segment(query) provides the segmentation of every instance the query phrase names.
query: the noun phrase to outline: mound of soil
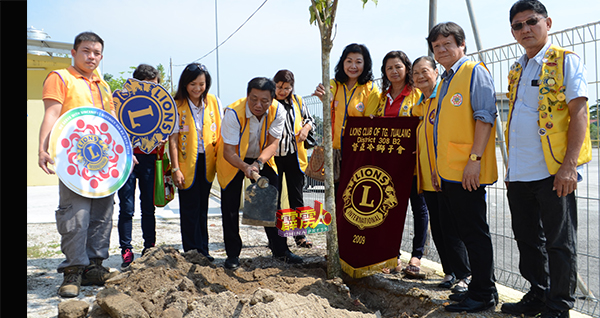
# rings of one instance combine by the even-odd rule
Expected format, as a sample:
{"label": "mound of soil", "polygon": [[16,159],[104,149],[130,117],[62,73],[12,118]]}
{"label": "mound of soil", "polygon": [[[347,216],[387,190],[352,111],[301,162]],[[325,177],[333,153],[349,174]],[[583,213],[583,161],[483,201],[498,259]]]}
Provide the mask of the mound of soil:
{"label": "mound of soil", "polygon": [[[352,285],[362,297],[353,297],[348,286],[339,278],[328,280],[326,276],[326,261],[308,262],[301,265],[287,265],[270,257],[259,256],[253,259],[243,259],[240,268],[232,271],[213,264],[195,250],[182,254],[173,247],[154,248],[131,264],[131,270],[120,274],[106,283],[106,288],[113,288],[132,298],[135,302],[140,303],[150,317],[160,317],[166,311],[171,312],[175,310],[185,317],[330,317],[389,317],[422,315],[436,309],[439,305],[432,302],[428,295],[400,295],[406,291],[399,288],[391,290],[383,278],[374,287],[363,279],[354,281]],[[368,308],[365,303],[382,303],[383,307],[377,310]],[[376,282],[372,277],[369,281]]]}
{"label": "mound of soil", "polygon": [[[82,286],[80,295],[74,299],[63,299],[56,294],[63,277],[56,272],[56,267],[64,258],[60,251],[60,237],[54,224],[27,224],[27,318],[57,318],[58,309],[70,302],[85,302],[91,309],[86,317],[154,317],[165,318],[218,317],[450,317],[460,317],[465,315],[445,312],[443,305],[448,303],[449,290],[436,287],[441,278],[428,268],[421,267],[429,276],[422,280],[412,279],[396,274],[378,274],[355,280],[345,275],[329,281],[326,274],[326,233],[312,234],[309,238],[314,244],[313,249],[299,248],[290,240],[290,249],[305,260],[302,265],[289,265],[272,258],[263,227],[240,225],[240,234],[244,243],[240,257],[241,267],[233,271],[223,268],[225,253],[220,218],[209,218],[210,252],[215,259],[212,263],[196,252],[182,253],[179,220],[157,220],[157,246],[142,257],[138,252],[143,249],[141,227],[137,221],[133,228],[135,259],[129,271],[121,273],[103,286]],[[115,221],[111,237],[110,257],[102,264],[115,272],[121,263],[117,225]],[[476,314],[477,317],[505,317],[497,308]],[[137,308],[138,312],[117,312]],[[120,307],[115,303],[118,299],[123,301]]]}

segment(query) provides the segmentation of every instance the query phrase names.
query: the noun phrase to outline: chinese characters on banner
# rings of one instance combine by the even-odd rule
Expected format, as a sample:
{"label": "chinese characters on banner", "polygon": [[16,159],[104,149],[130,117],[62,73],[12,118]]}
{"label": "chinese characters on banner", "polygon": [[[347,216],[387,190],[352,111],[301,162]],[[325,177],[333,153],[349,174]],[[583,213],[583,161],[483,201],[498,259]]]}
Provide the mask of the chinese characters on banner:
{"label": "chinese characters on banner", "polygon": [[277,221],[276,225],[279,235],[283,237],[288,237],[292,236],[303,235],[328,231],[332,218],[329,212],[323,209],[323,205],[319,201],[315,201],[314,208],[308,206],[295,209],[285,209],[277,211]]}
{"label": "chinese characters on banner", "polygon": [[419,117],[372,118],[366,117],[348,117],[342,142],[342,161],[340,181],[336,201],[336,218],[337,222],[339,251],[342,268],[346,273],[355,278],[367,276],[381,271],[383,267],[394,268],[397,264],[397,260],[415,168],[416,158],[416,129],[419,122]]}

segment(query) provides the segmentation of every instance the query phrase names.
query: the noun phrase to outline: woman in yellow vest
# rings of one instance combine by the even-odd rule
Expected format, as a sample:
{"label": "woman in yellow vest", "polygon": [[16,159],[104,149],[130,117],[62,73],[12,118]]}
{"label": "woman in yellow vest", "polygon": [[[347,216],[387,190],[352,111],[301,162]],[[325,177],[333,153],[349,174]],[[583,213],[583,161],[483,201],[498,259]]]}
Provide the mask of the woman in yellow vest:
{"label": "woman in yellow vest", "polygon": [[439,76],[435,61],[432,57],[424,56],[415,60],[412,67],[412,77],[414,84],[422,93],[417,105],[413,109],[412,115],[424,117],[417,129],[418,144],[417,149],[417,166],[418,188],[422,192],[428,209],[431,234],[439,256],[445,276],[438,286],[444,288],[452,288],[457,281],[457,277],[461,278],[470,276],[470,268],[464,246],[458,235],[455,228],[443,225],[448,223],[443,221],[443,217],[448,213],[441,210],[446,208],[439,197],[439,185],[432,183],[432,175],[437,175],[432,136],[435,114],[437,107],[437,92],[439,84],[437,80]]}
{"label": "woman in yellow vest", "polygon": [[212,261],[208,248],[208,238],[207,219],[209,196],[216,169],[217,144],[220,137],[221,113],[221,102],[216,96],[208,93],[211,85],[211,77],[204,65],[193,62],[185,68],[180,78],[177,92],[174,98],[177,105],[179,125],[175,129],[169,140],[170,144],[169,148],[170,152],[173,180],[179,191],[180,216],[183,251],[196,250]]}
{"label": "woman in yellow vest", "polygon": [[[373,83],[372,60],[369,51],[365,45],[353,43],[346,46],[335,68],[335,78],[330,80],[330,87],[332,95],[331,111],[332,129],[332,136],[334,155],[334,171],[340,171],[341,165],[341,141],[344,131],[345,124],[348,116],[352,116],[361,117],[373,113],[379,104],[379,88]],[[313,94],[322,100],[325,93],[325,87],[320,83]]]}
{"label": "woman in yellow vest", "polygon": [[[380,97],[379,104],[372,115],[379,117],[403,117],[412,116],[413,106],[416,106],[421,94],[420,90],[414,87],[412,77],[412,65],[407,55],[401,51],[390,51],[384,57],[381,68],[382,76],[382,93]],[[412,255],[408,265],[403,271],[406,275],[415,278],[424,278],[420,271],[420,260],[423,255],[425,242],[427,237],[428,215],[427,207],[422,195],[418,193],[417,179],[416,174],[413,178],[413,183],[410,196],[410,201],[414,219],[414,231]],[[400,257],[395,271],[401,271]]]}
{"label": "woman in yellow vest", "polygon": [[[303,198],[304,176],[304,172],[307,166],[307,151],[304,145],[307,136],[313,125],[314,121],[307,108],[300,97],[294,94],[294,74],[288,70],[280,70],[275,75],[273,79],[276,85],[276,99],[284,106],[285,112],[285,121],[281,139],[279,141],[277,153],[274,158],[279,174],[279,182],[278,189],[281,195],[283,184],[283,175],[285,174],[288,198],[289,208],[294,209],[305,206]],[[297,246],[308,248],[312,248],[312,242],[308,241],[304,235],[298,235],[294,237]]]}

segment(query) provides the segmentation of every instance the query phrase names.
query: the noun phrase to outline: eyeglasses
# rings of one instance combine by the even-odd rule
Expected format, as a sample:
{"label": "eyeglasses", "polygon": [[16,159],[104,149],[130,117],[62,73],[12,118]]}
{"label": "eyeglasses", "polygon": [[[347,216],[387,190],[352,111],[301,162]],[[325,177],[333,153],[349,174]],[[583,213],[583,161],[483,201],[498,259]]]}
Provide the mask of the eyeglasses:
{"label": "eyeglasses", "polygon": [[207,71],[207,69],[205,65],[198,63],[191,63],[193,64],[189,64],[186,68],[187,69],[190,71],[197,71],[195,70],[200,69],[202,71]]}
{"label": "eyeglasses", "polygon": [[537,25],[540,20],[546,18],[540,18],[534,17],[522,22],[511,24],[511,28],[515,31],[517,31],[521,30],[524,26],[526,24],[530,26],[532,26]]}

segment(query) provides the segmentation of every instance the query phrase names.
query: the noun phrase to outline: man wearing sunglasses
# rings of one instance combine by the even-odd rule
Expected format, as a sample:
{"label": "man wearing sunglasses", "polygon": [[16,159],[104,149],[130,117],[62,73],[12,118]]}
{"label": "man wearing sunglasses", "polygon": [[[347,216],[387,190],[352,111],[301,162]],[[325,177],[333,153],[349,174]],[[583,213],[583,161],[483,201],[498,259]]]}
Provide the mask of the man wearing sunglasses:
{"label": "man wearing sunglasses", "polygon": [[504,303],[501,308],[503,312],[515,315],[536,315],[541,313],[540,317],[569,317],[569,310],[574,304],[574,295],[577,284],[576,249],[577,210],[574,190],[580,177],[577,169],[591,160],[591,147],[588,116],[586,70],[584,64],[576,54],[550,43],[548,33],[552,25],[552,19],[548,16],[545,6],[537,0],[520,0],[514,4],[510,10],[511,33],[526,52],[511,68],[509,75],[509,113],[508,124],[505,134],[508,152],[508,163],[506,176],[507,194],[512,216],[512,227],[520,254],[520,273],[532,284],[529,291],[518,303]]}

